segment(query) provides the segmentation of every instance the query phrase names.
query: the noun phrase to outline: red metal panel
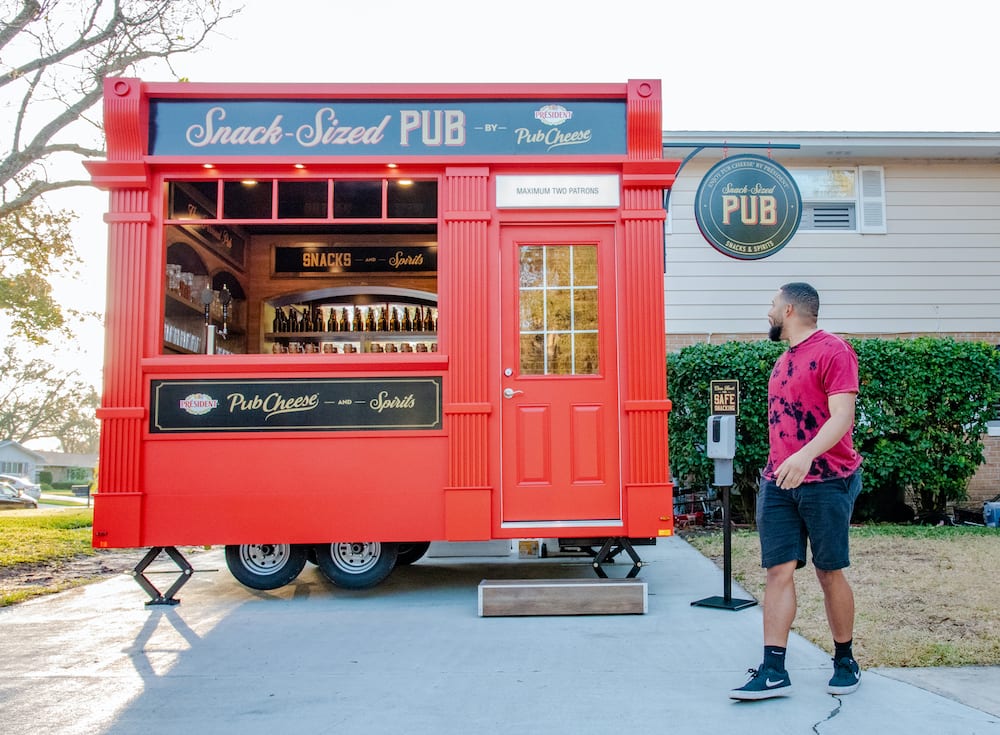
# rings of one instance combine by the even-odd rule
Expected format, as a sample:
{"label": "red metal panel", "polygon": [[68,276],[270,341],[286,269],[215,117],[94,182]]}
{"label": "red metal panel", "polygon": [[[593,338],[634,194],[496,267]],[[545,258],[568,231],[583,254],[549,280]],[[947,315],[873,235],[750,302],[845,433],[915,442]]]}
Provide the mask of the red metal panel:
{"label": "red metal panel", "polygon": [[[452,98],[477,99],[545,99],[558,96],[582,99],[620,99],[626,95],[626,85],[621,83],[575,83],[563,84],[545,83],[471,84],[467,83],[399,84],[352,83],[340,84],[312,83],[164,83],[146,82],[142,87],[148,96],[156,98],[209,99],[218,98],[241,99],[253,98],[274,99],[311,99],[320,98],[355,99],[429,99]],[[659,81],[655,87],[658,94]]]}
{"label": "red metal panel", "polygon": [[[446,440],[443,436],[391,435],[359,432],[348,435],[319,434],[287,436],[241,434],[231,437],[146,441],[142,545],[211,544],[245,543],[253,539],[286,543],[311,543],[342,539],[369,539],[375,531],[380,541],[408,541],[442,538],[444,516],[441,489],[445,481]],[[164,472],[167,467],[190,468],[184,473]]]}
{"label": "red metal panel", "polygon": [[607,438],[603,429],[604,423],[604,407],[599,405],[573,405],[571,409],[571,421],[570,452],[572,459],[570,474],[572,482],[607,482],[605,458],[607,450],[606,442]]}
{"label": "red metal panel", "polygon": [[516,481],[519,485],[542,484],[550,485],[553,481],[552,472],[552,452],[551,407],[547,405],[525,405],[517,407],[517,474]]}

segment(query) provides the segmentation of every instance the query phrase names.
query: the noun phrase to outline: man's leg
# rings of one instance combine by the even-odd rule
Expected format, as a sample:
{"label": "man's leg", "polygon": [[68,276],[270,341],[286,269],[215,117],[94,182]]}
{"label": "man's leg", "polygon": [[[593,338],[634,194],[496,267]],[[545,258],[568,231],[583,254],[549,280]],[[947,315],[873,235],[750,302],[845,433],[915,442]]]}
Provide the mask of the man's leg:
{"label": "man's leg", "polygon": [[816,574],[824,594],[824,601],[828,622],[834,642],[847,642],[853,638],[853,633],[855,610],[853,591],[842,570],[826,571],[817,569]]}
{"label": "man's leg", "polygon": [[834,673],[827,687],[828,692],[835,695],[849,694],[857,690],[860,684],[861,673],[860,668],[853,655],[852,647],[854,618],[855,610],[853,592],[842,570],[826,571],[817,569],[817,577],[823,590],[825,607],[829,625],[835,646],[835,651],[833,659]]}
{"label": "man's leg", "polygon": [[789,632],[796,613],[797,602],[794,578],[797,561],[792,561],[767,568],[763,609],[764,645],[787,647]]}

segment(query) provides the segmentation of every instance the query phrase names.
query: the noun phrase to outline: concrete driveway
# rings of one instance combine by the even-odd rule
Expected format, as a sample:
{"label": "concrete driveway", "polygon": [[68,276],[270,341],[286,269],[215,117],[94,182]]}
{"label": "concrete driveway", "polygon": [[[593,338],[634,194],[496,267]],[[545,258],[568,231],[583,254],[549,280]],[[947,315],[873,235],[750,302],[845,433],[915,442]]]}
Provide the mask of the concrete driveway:
{"label": "concrete driveway", "polygon": [[[146,596],[128,575],[0,610],[0,692],[3,732],[96,735],[334,733],[580,735],[632,732],[683,733],[926,733],[945,734],[1000,733],[1000,679],[995,668],[982,670],[956,692],[948,691],[950,671],[929,670],[908,682],[890,672],[865,671],[859,692],[839,698],[824,693],[831,669],[829,655],[797,636],[790,641],[788,664],[796,691],[790,698],[743,704],[728,699],[729,690],[744,683],[746,668],[760,663],[761,607],[733,611],[691,606],[690,602],[723,593],[720,570],[680,538],[637,549],[646,563],[640,576],[649,586],[649,610],[645,615],[483,618],[477,615],[477,584],[483,579],[593,577],[587,558],[430,558],[396,570],[382,586],[358,593],[333,588],[310,564],[294,584],[270,593],[240,587],[226,571],[221,549],[200,553],[190,559],[198,572],[179,593],[180,605],[146,607]],[[150,576],[162,591],[174,579],[171,574]],[[624,576],[628,564],[610,570]],[[733,597],[747,596],[734,584]]]}

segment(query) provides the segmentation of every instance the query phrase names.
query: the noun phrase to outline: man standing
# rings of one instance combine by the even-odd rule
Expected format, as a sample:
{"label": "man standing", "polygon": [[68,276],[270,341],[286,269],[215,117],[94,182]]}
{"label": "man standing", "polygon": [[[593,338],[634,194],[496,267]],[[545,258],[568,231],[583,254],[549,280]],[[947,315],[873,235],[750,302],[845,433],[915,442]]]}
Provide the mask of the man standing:
{"label": "man standing", "polygon": [[793,572],[805,565],[807,541],[824,597],[826,614],[834,642],[834,672],[826,691],[839,695],[855,692],[860,683],[860,669],[853,656],[854,594],[842,570],[849,565],[849,524],[855,501],[861,490],[861,458],[854,449],[852,437],[859,380],[856,352],[845,340],[817,328],[820,296],[808,283],[788,283],[777,291],[768,314],[771,341],[788,340],[789,346],[776,362],[768,383],[769,460],[762,473],[757,501],[757,522],[766,577],[763,611],[764,661],[745,685],[730,692],[731,699],[756,700],[787,695],[792,689],[785,663],[787,641],[797,606]]}

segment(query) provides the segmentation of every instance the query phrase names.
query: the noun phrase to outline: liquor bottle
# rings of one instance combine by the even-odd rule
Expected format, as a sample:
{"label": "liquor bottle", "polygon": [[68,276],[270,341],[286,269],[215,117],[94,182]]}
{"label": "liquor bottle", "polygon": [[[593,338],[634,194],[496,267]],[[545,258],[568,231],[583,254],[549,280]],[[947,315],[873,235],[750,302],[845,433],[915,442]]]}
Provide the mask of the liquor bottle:
{"label": "liquor bottle", "polygon": [[423,320],[423,327],[424,331],[434,331],[435,327],[430,307],[425,307],[424,315]]}
{"label": "liquor bottle", "polygon": [[374,307],[369,306],[366,313],[365,320],[365,331],[373,332],[376,331],[376,324],[374,316]]}
{"label": "liquor bottle", "polygon": [[291,331],[290,320],[290,316],[284,311],[286,310],[279,308],[281,318],[279,326],[279,331],[283,333],[287,333]]}
{"label": "liquor bottle", "polygon": [[279,306],[275,310],[274,317],[272,323],[272,333],[279,333],[281,330],[281,310]]}
{"label": "liquor bottle", "polygon": [[389,322],[389,331],[394,331],[396,332],[400,331],[400,321],[398,311],[395,307],[392,307]]}
{"label": "liquor bottle", "polygon": [[377,331],[383,332],[388,330],[388,317],[387,319],[388,303],[384,308],[380,308],[378,317],[377,326]]}
{"label": "liquor bottle", "polygon": [[403,317],[401,326],[401,330],[405,332],[409,332],[413,331],[413,323],[411,319],[409,308],[404,306],[403,309]]}
{"label": "liquor bottle", "polygon": [[360,332],[363,331],[363,325],[360,307],[354,307],[354,312],[352,324],[352,331]]}
{"label": "liquor bottle", "polygon": [[423,314],[422,307],[418,306],[415,306],[413,315],[412,326],[413,331],[419,332],[424,330],[423,321]]}
{"label": "liquor bottle", "polygon": [[329,311],[329,317],[327,321],[326,328],[327,332],[333,332],[338,331],[339,325],[335,309],[331,307]]}
{"label": "liquor bottle", "polygon": [[317,332],[324,332],[324,323],[321,308],[314,306],[312,308],[312,331]]}
{"label": "liquor bottle", "polygon": [[339,331],[344,332],[349,331],[350,327],[350,323],[349,321],[346,307],[342,307],[338,323]]}

